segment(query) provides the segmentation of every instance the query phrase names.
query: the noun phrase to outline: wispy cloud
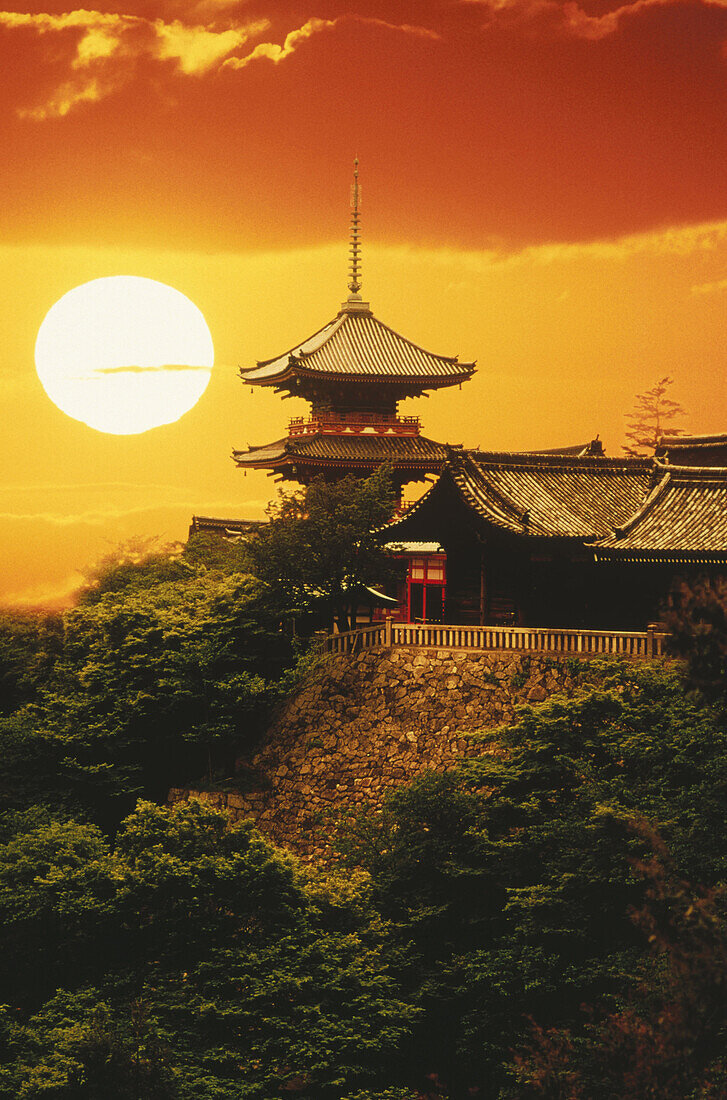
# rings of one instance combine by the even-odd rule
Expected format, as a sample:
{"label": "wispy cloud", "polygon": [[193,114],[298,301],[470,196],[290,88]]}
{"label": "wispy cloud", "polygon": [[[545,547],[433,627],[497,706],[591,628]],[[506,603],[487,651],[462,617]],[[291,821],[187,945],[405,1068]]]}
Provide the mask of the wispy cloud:
{"label": "wispy cloud", "polygon": [[166,373],[201,372],[209,374],[212,368],[207,366],[191,364],[167,364],[153,365],[129,364],[109,367],[95,367],[86,374],[68,377],[75,377],[87,380],[99,375],[141,374],[160,373]]}
{"label": "wispy cloud", "polygon": [[29,610],[35,608],[59,609],[68,606],[84,582],[84,578],[80,572],[74,572],[59,581],[25,588],[3,594],[0,598],[0,606]]}
{"label": "wispy cloud", "polygon": [[691,293],[695,295],[708,295],[727,291],[727,277],[721,280],[695,285],[691,287]]}
{"label": "wispy cloud", "polygon": [[178,520],[180,513],[186,522],[193,514],[218,515],[240,518],[243,511],[248,518],[251,514],[256,518],[264,513],[267,501],[247,501],[242,504],[238,501],[220,500],[205,501],[203,508],[198,501],[185,500],[173,503],[159,502],[127,507],[101,507],[75,512],[41,510],[35,511],[0,511],[0,523],[37,524],[55,527],[89,526],[93,527],[106,526],[116,521],[125,521],[138,516],[154,515]]}
{"label": "wispy cloud", "polygon": [[282,44],[271,42],[259,43],[248,55],[241,57],[230,57],[223,63],[226,68],[240,69],[259,59],[264,58],[276,64],[284,60],[295,52],[301,44],[322,31],[333,28],[337,21],[317,18],[311,18],[302,26],[288,33]]}
{"label": "wispy cloud", "polygon": [[0,28],[6,31],[31,30],[41,37],[54,36],[68,39],[70,44],[69,74],[41,104],[17,108],[20,117],[35,121],[64,117],[78,106],[97,102],[117,92],[135,77],[140,60],[173,64],[176,74],[188,77],[202,77],[222,67],[241,69],[262,58],[277,65],[293,54],[308,39],[348,21],[431,40],[439,38],[437,31],[422,26],[390,23],[386,20],[347,15],[332,20],[314,17],[288,32],[281,42],[261,41],[246,53],[240,53],[249,43],[265,34],[272,26],[267,18],[236,21],[226,17],[218,26],[215,18],[233,5],[226,0],[199,0],[196,17],[210,16],[210,22],[189,24],[181,20],[147,19],[136,15],[80,9],[61,14],[0,11]]}
{"label": "wispy cloud", "polygon": [[0,11],[0,27],[8,31],[30,29],[40,36],[76,37],[69,63],[69,78],[61,83],[42,104],[17,109],[21,117],[37,121],[64,116],[78,106],[99,101],[124,87],[135,75],[138,63],[141,59],[173,64],[175,71],[183,76],[200,77],[218,67],[223,59],[269,28],[269,21],[264,19],[228,25],[220,30],[201,25],[188,25],[179,21],[147,20],[139,16],[82,9],[60,14]]}
{"label": "wispy cloud", "polygon": [[[447,248],[418,250],[406,246],[386,249],[389,255],[399,254],[411,263],[411,257],[419,252],[426,252],[427,262],[452,265],[462,269],[481,272],[496,268],[533,265],[540,266],[579,260],[608,261],[624,261],[633,257],[667,255],[686,257],[693,254],[715,252],[727,242],[727,220],[670,227],[610,238],[585,241],[542,243],[519,248],[506,247],[494,241],[490,248],[469,251]],[[707,287],[720,288],[720,284],[703,284]]]}
{"label": "wispy cloud", "polygon": [[[636,0],[599,15],[593,15],[586,11],[573,0],[500,0],[462,0],[462,2],[481,8],[485,14],[486,25],[516,25],[536,27],[541,31],[594,41],[606,38],[617,32],[624,21],[640,14],[648,9],[678,6],[684,0]],[[696,0],[703,7],[727,8],[727,0]]]}
{"label": "wispy cloud", "polygon": [[201,26],[188,26],[178,21],[167,23],[157,19],[153,25],[156,35],[156,50],[155,57],[159,60],[172,60],[176,62],[178,70],[186,75],[193,76],[203,75],[216,68],[222,60],[249,40],[265,32],[269,26],[268,20],[261,20],[222,30],[214,30]]}
{"label": "wispy cloud", "polygon": [[291,56],[302,44],[315,35],[346,22],[355,22],[359,24],[376,27],[432,40],[440,39],[438,32],[422,26],[407,24],[396,24],[381,19],[362,17],[354,15],[345,15],[332,20],[314,17],[298,28],[288,33],[282,43],[266,42],[260,43],[248,54],[242,57],[230,57],[224,62],[224,66],[235,69],[242,69],[254,61],[264,58],[276,64]]}

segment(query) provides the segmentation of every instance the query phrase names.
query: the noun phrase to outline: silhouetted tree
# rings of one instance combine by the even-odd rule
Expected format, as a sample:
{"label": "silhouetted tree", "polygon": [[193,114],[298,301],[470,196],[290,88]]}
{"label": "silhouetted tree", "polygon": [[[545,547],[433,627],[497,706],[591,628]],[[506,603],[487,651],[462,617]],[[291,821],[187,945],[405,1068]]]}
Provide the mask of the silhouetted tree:
{"label": "silhouetted tree", "polygon": [[673,423],[684,414],[683,406],[667,397],[674,380],[665,375],[649,390],[636,396],[636,403],[627,425],[626,438],[630,441],[624,448],[626,454],[635,457],[653,454],[662,436],[666,434],[673,436],[683,434],[683,429]]}

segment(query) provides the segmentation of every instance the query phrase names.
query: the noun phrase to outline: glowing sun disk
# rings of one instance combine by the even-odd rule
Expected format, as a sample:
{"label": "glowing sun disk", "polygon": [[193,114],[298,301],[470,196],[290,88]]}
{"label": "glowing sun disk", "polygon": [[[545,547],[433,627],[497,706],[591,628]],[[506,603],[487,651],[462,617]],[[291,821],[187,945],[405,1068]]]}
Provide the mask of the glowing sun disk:
{"label": "glowing sun disk", "polygon": [[35,347],[36,371],[48,395],[61,411],[97,430],[114,434],[135,434],[175,421],[195,405],[208,385],[215,356],[212,339],[203,314],[183,293],[155,280],[133,276],[114,276],[86,282],[67,293],[50,309],[39,330]]}

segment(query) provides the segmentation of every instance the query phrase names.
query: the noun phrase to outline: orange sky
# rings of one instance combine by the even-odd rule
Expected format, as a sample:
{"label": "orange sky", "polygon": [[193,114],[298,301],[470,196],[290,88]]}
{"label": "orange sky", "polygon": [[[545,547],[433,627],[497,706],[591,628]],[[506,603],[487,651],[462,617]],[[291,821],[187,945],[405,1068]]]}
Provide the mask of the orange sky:
{"label": "orange sky", "polygon": [[[135,533],[183,537],[191,512],[259,516],[275,485],[262,474],[242,476],[228,458],[232,448],[279,438],[296,407],[266,392],[249,393],[236,378],[235,365],[278,354],[332,317],[346,292],[347,197],[352,157],[359,153],[363,186],[364,293],[381,319],[435,352],[478,358],[479,372],[468,386],[414,403],[431,438],[497,448],[560,445],[600,434],[617,453],[633,395],[669,373],[694,431],[727,431],[727,403],[723,389],[727,281],[727,4],[641,0],[621,5],[556,0],[423,0],[379,3],[146,0],[83,9],[39,1],[0,13],[2,179],[0,284],[5,310],[0,370],[5,412],[0,447],[0,600],[23,602],[52,599],[78,582],[78,568]],[[196,408],[176,424],[131,437],[105,436],[66,417],[48,401],[35,375],[32,352],[38,328],[51,304],[78,283],[115,273],[148,276],[174,285],[201,307],[217,348],[212,382]]]}

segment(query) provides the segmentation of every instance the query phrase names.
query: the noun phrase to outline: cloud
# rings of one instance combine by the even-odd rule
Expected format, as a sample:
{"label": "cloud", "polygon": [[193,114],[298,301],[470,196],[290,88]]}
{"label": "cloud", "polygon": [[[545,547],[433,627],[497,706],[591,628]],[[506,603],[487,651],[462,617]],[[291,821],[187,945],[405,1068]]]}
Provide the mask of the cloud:
{"label": "cloud", "polygon": [[257,59],[265,58],[277,64],[293,54],[301,43],[324,30],[332,28],[336,25],[337,20],[329,20],[317,18],[312,18],[299,28],[288,33],[282,45],[270,42],[259,43],[251,53],[243,57],[230,57],[224,63],[225,68],[242,69]]}
{"label": "cloud", "polygon": [[243,509],[247,515],[252,511],[262,516],[267,501],[239,501],[219,500],[205,501],[203,506],[197,501],[187,499],[183,501],[147,503],[129,507],[107,506],[87,509],[79,512],[47,511],[0,511],[0,522],[7,524],[37,524],[63,528],[75,526],[107,526],[112,523],[146,515],[163,516],[178,521],[180,512],[183,520],[188,521],[193,514],[226,516],[239,518]]}
{"label": "cloud", "polygon": [[[487,25],[509,25],[536,26],[555,34],[595,41],[606,38],[616,33],[624,20],[635,16],[647,9],[665,7],[675,7],[684,0],[637,0],[600,15],[589,14],[573,0],[493,0],[462,0],[463,3],[482,8],[487,14]],[[696,0],[702,7],[727,8],[727,0]]]}
{"label": "cloud", "polygon": [[259,43],[247,56],[228,58],[224,63],[224,67],[241,70],[253,62],[263,58],[277,64],[292,55],[301,44],[320,32],[331,29],[345,22],[354,22],[431,40],[436,40],[441,37],[437,32],[425,27],[409,24],[396,24],[377,18],[370,18],[353,15],[345,15],[332,20],[314,17],[298,28],[288,33],[282,44],[270,42]]}
{"label": "cloud", "polygon": [[[585,260],[609,262],[622,262],[634,257],[667,255],[687,257],[694,254],[715,252],[727,242],[727,220],[669,227],[611,238],[568,242],[541,243],[519,248],[506,248],[495,241],[490,248],[468,251],[449,248],[419,249],[406,246],[389,247],[384,250],[389,257],[395,257],[408,264],[419,255],[425,256],[427,262],[480,274],[506,267],[541,266]],[[723,288],[721,283],[704,284],[705,290],[696,289],[695,293],[706,293]],[[727,279],[723,287],[727,290]]]}
{"label": "cloud", "polygon": [[160,63],[172,63],[177,73],[189,77],[199,77],[218,67],[222,60],[249,40],[262,34],[269,28],[269,20],[263,19],[229,25],[220,29],[199,25],[188,25],[179,21],[148,20],[138,16],[80,9],[59,15],[0,11],[0,27],[8,31],[30,29],[40,36],[75,37],[75,46],[69,64],[69,78],[61,83],[42,104],[17,110],[20,117],[35,121],[63,117],[80,105],[96,102],[118,91],[134,78],[139,60],[149,60]]}
{"label": "cloud", "polygon": [[0,606],[25,609],[60,609],[69,605],[84,582],[84,578],[80,572],[74,572],[59,581],[25,588],[3,594],[0,598]]}
{"label": "cloud", "polygon": [[691,293],[695,295],[707,295],[727,291],[727,278],[716,281],[695,285],[691,287]]}
{"label": "cloud", "polygon": [[203,15],[202,6],[212,17],[210,24],[190,24],[180,20],[148,19],[135,15],[80,9],[61,14],[0,11],[0,27],[8,31],[31,30],[41,37],[52,35],[69,38],[73,52],[69,63],[70,75],[41,104],[17,109],[18,116],[33,121],[64,117],[78,106],[97,102],[119,91],[133,79],[141,60],[173,64],[177,74],[188,77],[201,77],[224,66],[241,70],[257,59],[266,59],[276,65],[289,57],[308,39],[345,21],[351,21],[425,39],[439,39],[438,33],[426,27],[392,23],[379,19],[347,15],[332,20],[314,17],[287,33],[282,43],[260,42],[247,54],[232,56],[270,29],[270,20],[262,18],[241,22],[227,19],[217,27],[214,16],[233,4],[227,0],[200,0],[196,10],[198,19]]}
{"label": "cloud", "polygon": [[210,373],[212,368],[208,366],[189,364],[172,364],[150,365],[131,364],[108,367],[94,367],[89,373],[81,375],[67,376],[69,378],[76,378],[88,380],[100,375],[139,374],[163,373],[198,372]]}
{"label": "cloud", "polygon": [[153,24],[157,35],[157,60],[176,60],[178,70],[186,75],[203,75],[217,66],[220,61],[251,38],[263,33],[269,28],[269,21],[263,20],[224,30],[216,31],[200,26],[188,26],[178,21],[168,23],[158,20]]}

